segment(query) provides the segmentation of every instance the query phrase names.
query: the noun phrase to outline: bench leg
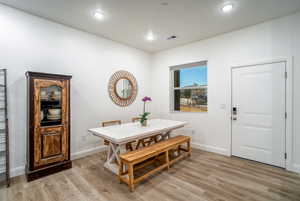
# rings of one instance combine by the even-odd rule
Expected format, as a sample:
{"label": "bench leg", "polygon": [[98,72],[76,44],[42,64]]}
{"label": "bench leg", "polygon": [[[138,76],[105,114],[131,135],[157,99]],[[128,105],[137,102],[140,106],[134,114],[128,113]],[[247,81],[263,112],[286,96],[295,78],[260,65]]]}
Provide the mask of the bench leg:
{"label": "bench leg", "polygon": [[128,164],[128,168],[129,182],[129,188],[132,193],[134,190],[134,180],[133,169],[133,165],[132,164]]}
{"label": "bench leg", "polygon": [[118,177],[119,175],[119,181],[121,185],[122,182],[121,177],[123,174],[123,163],[121,160],[119,168],[119,173]]}
{"label": "bench leg", "polygon": [[178,156],[180,156],[181,149],[181,145],[178,145],[177,152]]}
{"label": "bench leg", "polygon": [[167,169],[168,171],[170,167],[169,163],[170,165],[169,160],[169,151],[164,152],[166,153],[166,161],[167,165]]}
{"label": "bench leg", "polygon": [[190,158],[191,154],[191,149],[190,140],[188,141],[187,142],[188,155]]}

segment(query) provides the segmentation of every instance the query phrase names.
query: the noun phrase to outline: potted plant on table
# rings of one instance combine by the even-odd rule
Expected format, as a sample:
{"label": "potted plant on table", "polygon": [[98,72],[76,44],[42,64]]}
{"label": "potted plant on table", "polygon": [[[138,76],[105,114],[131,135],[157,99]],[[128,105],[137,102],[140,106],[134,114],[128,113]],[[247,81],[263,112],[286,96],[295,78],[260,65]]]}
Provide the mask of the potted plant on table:
{"label": "potted plant on table", "polygon": [[143,111],[143,113],[139,116],[141,117],[140,121],[141,125],[145,127],[146,125],[147,127],[147,123],[148,117],[151,113],[145,111],[146,103],[151,101],[153,100],[149,97],[145,96],[142,100],[144,102]]}

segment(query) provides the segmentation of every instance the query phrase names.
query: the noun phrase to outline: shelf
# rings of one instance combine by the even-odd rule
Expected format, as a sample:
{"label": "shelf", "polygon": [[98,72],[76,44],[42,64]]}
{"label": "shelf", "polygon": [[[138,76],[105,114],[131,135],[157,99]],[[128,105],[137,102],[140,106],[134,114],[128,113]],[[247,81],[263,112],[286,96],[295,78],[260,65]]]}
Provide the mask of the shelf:
{"label": "shelf", "polygon": [[47,106],[49,107],[45,106],[41,108],[42,110],[44,109],[48,110],[46,109],[60,109],[63,107],[59,106]]}
{"label": "shelf", "polygon": [[0,164],[0,174],[2,174],[6,172],[6,166],[3,166],[3,168]]}
{"label": "shelf", "polygon": [[60,100],[49,100],[43,99],[45,100],[41,99],[41,102],[44,103],[58,103],[62,101]]}
{"label": "shelf", "polygon": [[41,121],[41,125],[42,127],[47,126],[57,126],[61,125],[61,121],[62,123],[61,119],[57,120],[45,120]]}
{"label": "shelf", "polygon": [[60,101],[52,100],[54,101],[50,100],[46,100],[48,101],[41,101],[41,108],[44,109],[50,108],[57,109],[61,108],[62,106],[61,107],[61,103]]}
{"label": "shelf", "polygon": [[0,168],[6,165],[6,161],[4,160],[2,161],[0,161]]}
{"label": "shelf", "polygon": [[61,121],[61,119],[45,119],[41,121],[41,123],[54,122]]}
{"label": "shelf", "polygon": [[9,146],[7,143],[8,141],[7,128],[7,80],[6,69],[0,69],[0,111],[1,115],[0,122],[1,127],[0,128],[0,186],[2,185],[5,180],[7,182],[5,182],[8,186],[9,184],[9,172],[7,168],[7,167],[9,163],[9,154],[8,149],[9,151]]}

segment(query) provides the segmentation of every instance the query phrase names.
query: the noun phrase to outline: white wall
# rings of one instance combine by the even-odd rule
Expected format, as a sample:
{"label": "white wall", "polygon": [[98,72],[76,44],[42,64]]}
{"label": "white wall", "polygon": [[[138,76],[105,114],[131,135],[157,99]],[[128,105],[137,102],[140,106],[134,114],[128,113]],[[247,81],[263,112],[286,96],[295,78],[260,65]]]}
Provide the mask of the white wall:
{"label": "white wall", "polygon": [[[152,58],[152,89],[153,102],[151,111],[157,116],[180,120],[185,120],[189,122],[189,127],[183,131],[192,135],[195,145],[204,149],[228,155],[230,152],[230,93],[230,65],[260,61],[271,59],[294,57],[294,135],[293,156],[287,156],[292,158],[292,168],[300,172],[300,87],[300,27],[300,13],[268,22],[237,31],[169,50],[157,53]],[[208,59],[208,113],[169,113],[169,66],[177,65],[192,62],[202,61]],[[220,106],[223,104],[227,105],[225,109]]]}
{"label": "white wall", "polygon": [[[72,129],[71,144],[73,156],[99,147],[100,141],[93,137],[87,136],[87,129],[98,125],[103,120],[120,119],[127,122],[143,108],[140,100],[142,96],[151,94],[154,100],[150,105],[153,118],[155,116],[188,121],[190,125],[183,131],[193,135],[194,143],[204,149],[224,154],[229,154],[230,144],[230,66],[231,64],[294,56],[294,123],[293,166],[300,171],[300,91],[298,87],[300,83],[300,13],[213,38],[155,54],[151,56],[144,52],[101,38],[32,16],[0,4],[0,68],[8,68],[9,111],[11,146],[11,163],[13,175],[23,173],[25,160],[26,130],[26,85],[24,73],[29,70],[52,73],[73,74],[71,96],[72,106]],[[208,59],[209,106],[209,113],[179,113],[173,114],[169,113],[169,66]],[[121,108],[113,104],[107,95],[107,83],[110,75],[120,69],[128,70],[136,76],[139,86],[137,101],[129,107]],[[226,108],[222,109],[220,104],[225,104]]]}
{"label": "white wall", "polygon": [[[10,8],[0,4],[0,68],[8,68],[9,127],[10,131],[11,159],[12,175],[23,173],[25,161],[26,131],[26,89],[25,72],[29,70],[51,73],[70,74],[74,76],[71,82],[71,110],[72,114],[71,141],[71,149],[73,156],[84,151],[99,147],[100,140],[87,134],[87,129],[98,126],[99,122],[106,120],[111,120],[120,119],[124,121],[130,121],[131,117],[138,115],[142,110],[142,104],[140,100],[142,96],[149,95],[150,90],[149,85],[150,78],[149,75],[150,55],[139,50],[104,39],[51,22]],[[121,108],[113,104],[108,95],[107,90],[108,79],[114,72],[121,69],[127,70],[135,75],[138,82],[139,88],[137,100],[129,107]]]}

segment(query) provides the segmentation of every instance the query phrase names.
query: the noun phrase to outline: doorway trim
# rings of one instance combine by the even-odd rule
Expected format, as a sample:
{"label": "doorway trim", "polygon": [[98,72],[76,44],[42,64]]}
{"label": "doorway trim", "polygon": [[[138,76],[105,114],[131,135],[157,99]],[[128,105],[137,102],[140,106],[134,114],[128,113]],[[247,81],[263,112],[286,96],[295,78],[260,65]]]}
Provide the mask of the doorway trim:
{"label": "doorway trim", "polygon": [[[295,168],[293,167],[294,155],[293,157],[294,137],[294,118],[293,107],[294,109],[293,100],[293,57],[285,57],[287,58],[273,59],[246,63],[234,64],[230,66],[230,120],[231,118],[232,108],[232,82],[233,84],[232,75],[233,69],[238,68],[256,66],[268,64],[278,63],[282,63],[282,62],[286,63],[286,70],[287,74],[286,85],[286,111],[287,113],[285,133],[286,138],[285,143],[287,157],[285,161],[285,169],[296,172]],[[230,121],[230,156],[232,156],[232,121],[231,119]]]}

